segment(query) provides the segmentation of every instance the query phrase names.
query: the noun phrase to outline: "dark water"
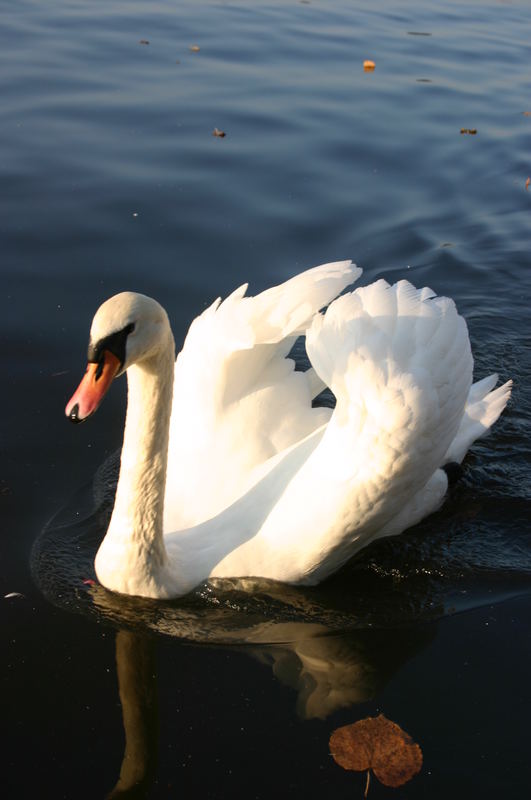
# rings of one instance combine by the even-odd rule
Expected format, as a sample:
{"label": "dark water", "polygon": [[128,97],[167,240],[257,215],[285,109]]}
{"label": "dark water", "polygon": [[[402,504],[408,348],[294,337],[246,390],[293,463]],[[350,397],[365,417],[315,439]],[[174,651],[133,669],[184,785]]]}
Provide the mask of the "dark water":
{"label": "dark water", "polygon": [[[0,200],[3,287],[0,332],[3,362],[0,583],[4,649],[2,663],[3,797],[104,798],[123,775],[115,797],[285,798],[362,797],[365,777],[337,768],[328,754],[328,737],[336,726],[382,712],[406,729],[424,749],[424,770],[412,782],[394,792],[373,781],[369,796],[407,798],[521,798],[530,788],[528,735],[531,583],[530,395],[531,361],[530,293],[531,129],[531,9],[526,2],[285,2],[98,2],[4,0],[0,32],[2,190]],[[82,374],[90,318],[102,300],[123,288],[142,291],[164,302],[179,342],[195,313],[248,279],[254,292],[321,262],[349,257],[366,269],[362,281],[406,278],[453,297],[468,321],[479,378],[492,371],[516,380],[512,402],[491,436],[476,445],[465,463],[465,474],[441,511],[402,537],[373,546],[320,588],[302,591],[275,585],[201,587],[193,597],[165,605],[120,598],[84,583],[105,516],[105,503],[93,503],[92,477],[120,446],[126,386],[116,386],[95,418],[81,428],[66,424],[62,408]],[[35,551],[31,577],[31,546],[53,516]],[[366,57],[376,62],[374,73],[363,73]]]}

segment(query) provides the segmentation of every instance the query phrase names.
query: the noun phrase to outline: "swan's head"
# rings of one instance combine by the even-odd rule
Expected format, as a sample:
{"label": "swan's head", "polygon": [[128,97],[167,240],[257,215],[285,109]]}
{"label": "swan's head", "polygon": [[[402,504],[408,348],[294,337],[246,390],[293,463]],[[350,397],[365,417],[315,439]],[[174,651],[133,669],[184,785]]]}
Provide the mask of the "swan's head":
{"label": "swan's head", "polygon": [[74,422],[82,422],[95,412],[114,378],[122,374],[132,365],[155,357],[165,342],[170,329],[166,312],[156,301],[146,296],[131,292],[123,292],[112,297],[102,304],[96,313],[92,323],[88,348],[88,363],[86,372],[79,386],[65,408],[66,415]]}

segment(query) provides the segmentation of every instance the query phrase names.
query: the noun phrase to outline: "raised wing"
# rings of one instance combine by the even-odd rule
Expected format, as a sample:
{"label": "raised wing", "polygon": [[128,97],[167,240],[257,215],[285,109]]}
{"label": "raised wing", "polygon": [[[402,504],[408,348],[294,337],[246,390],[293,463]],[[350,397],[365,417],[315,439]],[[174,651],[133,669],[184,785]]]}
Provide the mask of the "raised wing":
{"label": "raised wing", "polygon": [[311,408],[312,393],[322,386],[313,373],[295,372],[293,360],[286,358],[297,336],[306,330],[314,315],[336,297],[362,272],[348,260],[315,267],[254,297],[245,297],[246,285],[239,288],[224,301],[217,300],[193,322],[176,362],[165,509],[165,531],[175,530],[212,517],[252,485],[254,468],[322,425],[330,416],[330,410]]}
{"label": "raised wing", "polygon": [[[472,380],[472,358],[466,325],[450,299],[437,297],[429,289],[417,290],[404,280],[391,287],[383,280],[336,299],[324,314],[314,318],[306,337],[307,353],[318,375],[332,388],[338,403],[319,443],[286,487],[260,531],[265,561],[269,562],[270,576],[285,580],[316,582],[334,571],[357,550],[381,534],[392,519],[421,491],[441,464],[461,422]],[[404,518],[402,530],[410,523]]]}

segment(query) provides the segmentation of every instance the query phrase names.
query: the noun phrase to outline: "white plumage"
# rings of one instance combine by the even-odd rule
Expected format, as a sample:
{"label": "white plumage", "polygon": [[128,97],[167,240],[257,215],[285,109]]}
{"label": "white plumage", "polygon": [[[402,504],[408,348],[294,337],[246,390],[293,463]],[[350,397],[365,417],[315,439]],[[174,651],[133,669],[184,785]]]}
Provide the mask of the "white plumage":
{"label": "white plumage", "polygon": [[[470,445],[494,423],[510,398],[510,381],[495,391],[496,375],[472,385],[472,359],[466,325],[450,300],[402,281],[392,286],[382,280],[337,297],[362,271],[347,261],[316,267],[254,297],[246,297],[244,285],[222,302],[218,300],[194,321],[173,368],[173,344],[165,311],[152,300],[127,292],[110,299],[96,313],[91,332],[92,343],[122,331],[129,379],[128,410],[117,498],[109,529],[95,560],[99,580],[110,589],[154,598],[182,595],[210,576],[227,577],[257,576],[295,583],[317,583],[336,570],[358,550],[378,537],[399,533],[441,505],[448,483],[441,466],[449,461],[461,461]],[[287,356],[298,336],[305,334],[311,370],[299,373]],[[328,385],[336,397],[336,409],[312,408],[312,398]],[[133,323],[134,333],[123,332]]]}

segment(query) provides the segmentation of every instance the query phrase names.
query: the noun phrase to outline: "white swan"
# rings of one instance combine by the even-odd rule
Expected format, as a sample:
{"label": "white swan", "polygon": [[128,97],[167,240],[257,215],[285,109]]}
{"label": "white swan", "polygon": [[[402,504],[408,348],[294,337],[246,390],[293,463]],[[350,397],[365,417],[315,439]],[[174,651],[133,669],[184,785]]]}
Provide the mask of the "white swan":
{"label": "white swan", "polygon": [[[79,422],[95,411],[113,378],[127,370],[129,395],[120,473],[112,519],[94,562],[98,578],[107,589],[160,599],[182,595],[209,577],[258,576],[287,582],[313,584],[333,573],[361,548],[378,537],[398,534],[440,506],[447,488],[447,477],[440,465],[461,460],[472,442],[488,430],[508,402],[511,381],[494,391],[496,374],[472,385],[472,362],[467,328],[452,301],[403,281],[391,286],[382,280],[333,300],[362,273],[349,260],[313,268],[251,299],[243,285],[222,303],[218,300],[193,321],[176,363],[168,315],[154,299],[126,291],[109,299],[98,310],[91,326],[87,373],[66,408],[67,417]],[[296,372],[288,353],[299,334],[306,334],[306,346],[312,369]],[[328,385],[336,397],[336,409],[312,408],[312,398]]]}

